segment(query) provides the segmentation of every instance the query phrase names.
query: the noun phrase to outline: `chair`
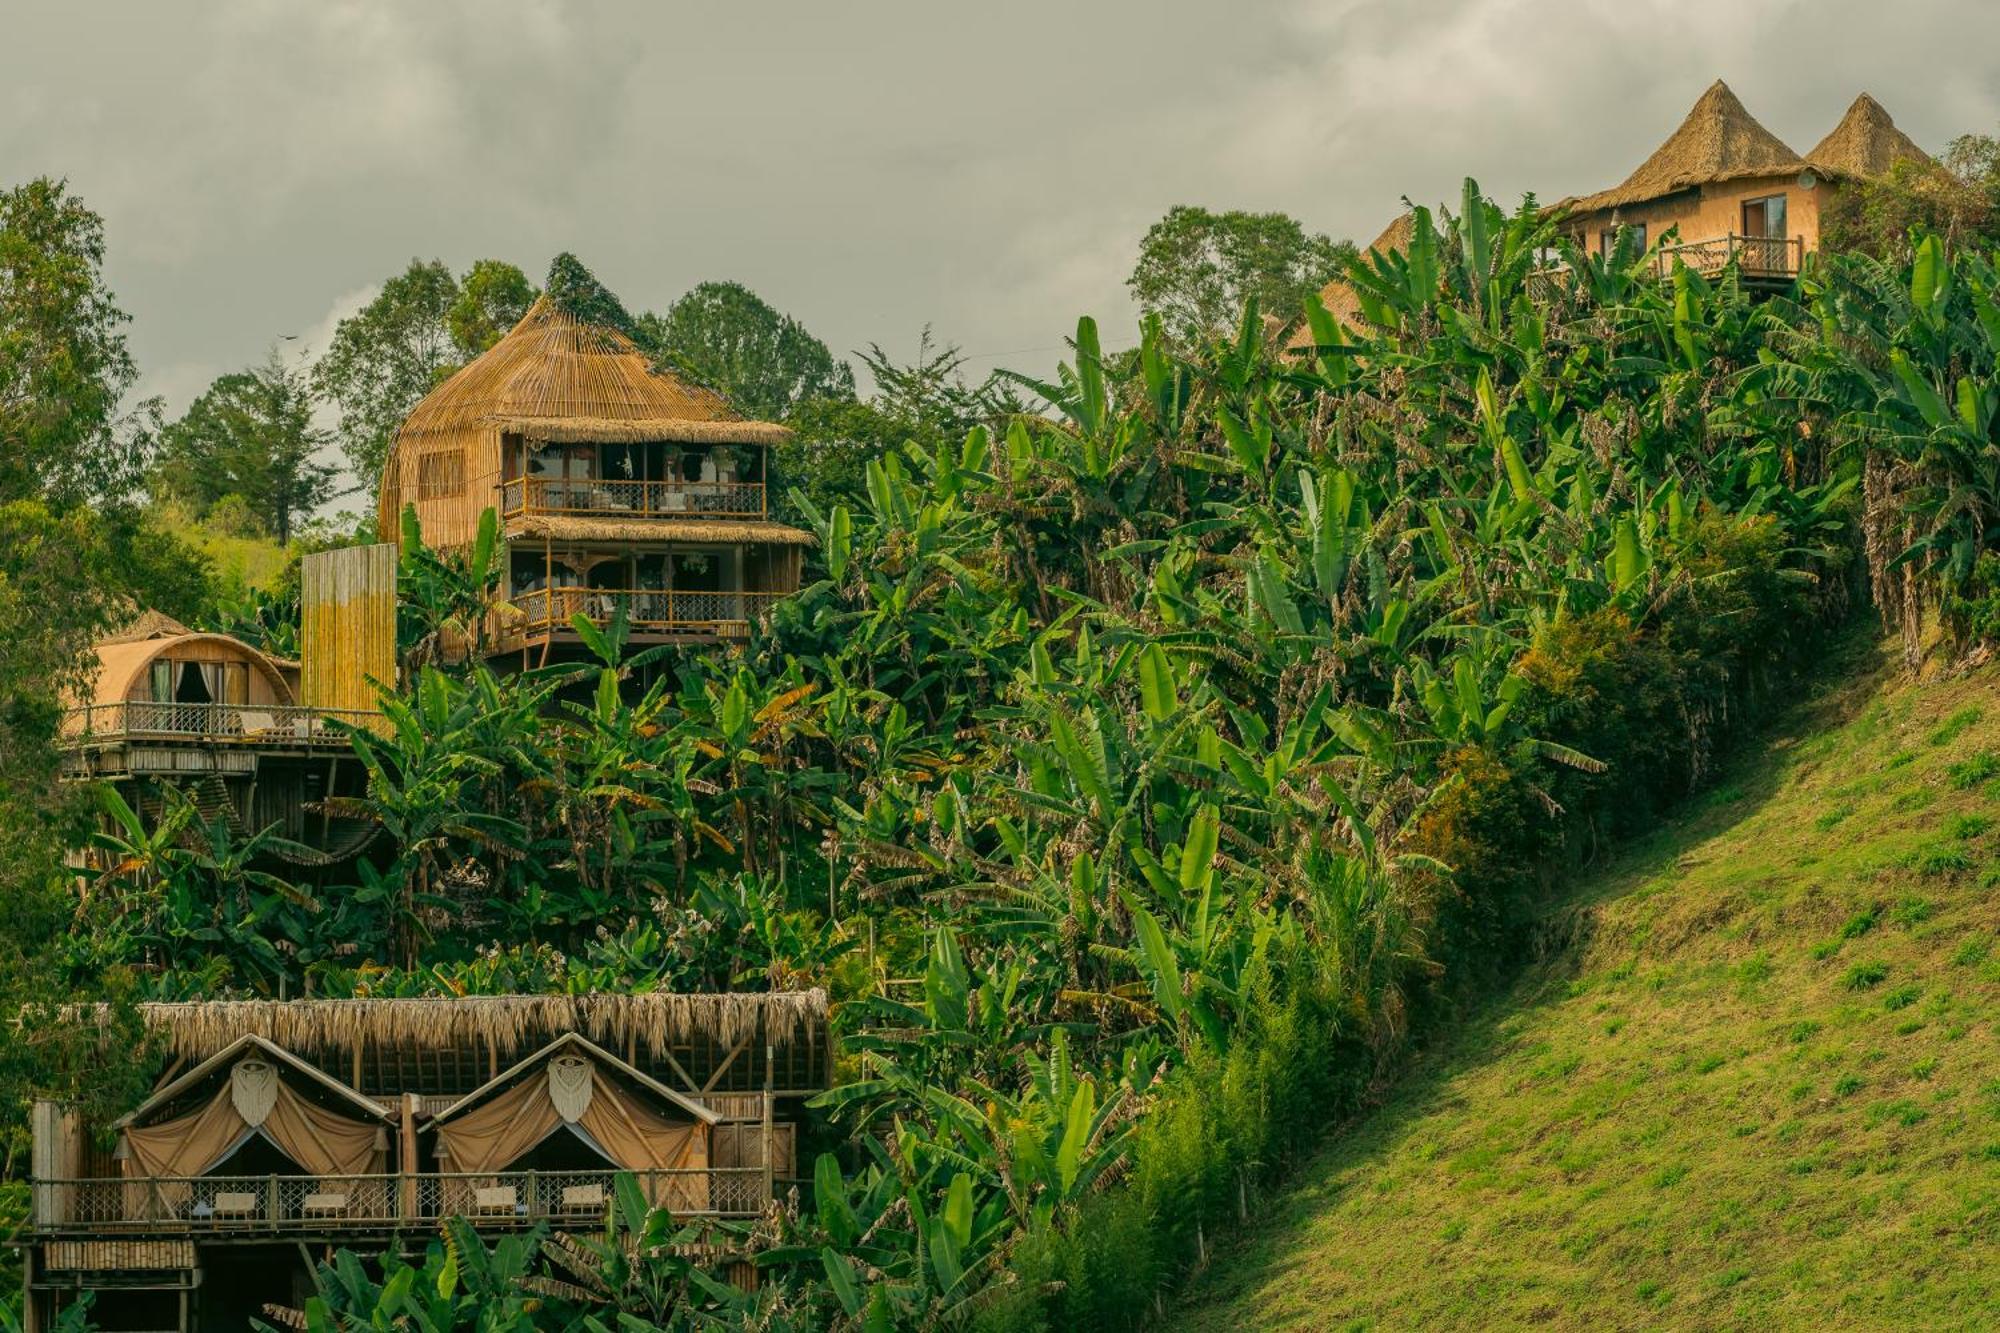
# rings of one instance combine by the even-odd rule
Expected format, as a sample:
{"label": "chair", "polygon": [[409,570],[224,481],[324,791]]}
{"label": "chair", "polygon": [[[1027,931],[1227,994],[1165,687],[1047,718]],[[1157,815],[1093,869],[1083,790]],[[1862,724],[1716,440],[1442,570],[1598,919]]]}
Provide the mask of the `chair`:
{"label": "chair", "polygon": [[277,718],[268,711],[238,709],[239,728],[247,735],[261,735],[278,730]]}
{"label": "chair", "polygon": [[477,1187],[474,1192],[474,1213],[481,1215],[492,1215],[496,1214],[513,1215],[520,1211],[519,1191],[512,1186]]}
{"label": "chair", "polygon": [[605,1197],[603,1187],[597,1183],[564,1187],[561,1192],[560,1203],[563,1212],[578,1212],[601,1211],[605,1205]]}
{"label": "chair", "polygon": [[261,1199],[257,1192],[219,1192],[213,1197],[212,1216],[218,1219],[230,1219],[253,1218],[259,1215],[261,1208]]}
{"label": "chair", "polygon": [[300,1204],[301,1217],[312,1218],[324,1218],[341,1216],[348,1212],[350,1199],[346,1193],[325,1192],[306,1195]]}

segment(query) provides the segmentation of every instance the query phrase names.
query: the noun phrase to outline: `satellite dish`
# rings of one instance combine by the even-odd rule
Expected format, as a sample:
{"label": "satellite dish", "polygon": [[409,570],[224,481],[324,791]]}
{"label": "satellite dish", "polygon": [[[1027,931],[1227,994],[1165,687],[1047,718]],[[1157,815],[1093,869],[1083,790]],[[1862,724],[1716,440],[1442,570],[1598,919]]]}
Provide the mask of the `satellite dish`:
{"label": "satellite dish", "polygon": [[1814,170],[1808,168],[1801,171],[1797,179],[1797,184],[1800,189],[1810,191],[1816,187],[1819,178]]}

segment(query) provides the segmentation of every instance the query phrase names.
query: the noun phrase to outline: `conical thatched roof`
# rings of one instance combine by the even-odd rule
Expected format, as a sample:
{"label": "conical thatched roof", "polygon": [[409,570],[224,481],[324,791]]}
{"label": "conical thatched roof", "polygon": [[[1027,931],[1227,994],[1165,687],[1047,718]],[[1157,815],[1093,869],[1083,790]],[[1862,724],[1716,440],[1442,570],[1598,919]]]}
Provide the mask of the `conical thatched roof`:
{"label": "conical thatched roof", "polygon": [[1755,120],[1726,84],[1718,79],[1699,99],[1675,132],[1619,186],[1558,205],[1574,214],[1618,207],[1661,197],[1704,184],[1792,172],[1807,166],[1805,160]]}
{"label": "conical thatched roof", "polygon": [[[1327,282],[1320,294],[1321,303],[1339,323],[1351,329],[1358,329],[1363,321],[1360,300],[1352,285],[1344,275]],[[1364,250],[1363,257],[1408,250],[1413,230],[1413,213],[1405,211],[1392,221]],[[1291,344],[1294,348],[1312,345],[1311,329],[1302,326],[1294,336]]]}
{"label": "conical thatched roof", "polygon": [[1935,166],[1935,160],[1895,125],[1887,110],[1865,91],[1854,100],[1837,126],[1807,154],[1808,163],[1828,175],[1871,179],[1887,176],[1898,160],[1907,160],[1919,166]]}
{"label": "conical thatched roof", "polygon": [[547,296],[539,298],[510,333],[419,401],[397,432],[394,451],[401,452],[473,429],[489,429],[497,423],[532,434],[535,424],[545,422],[562,435],[564,423],[580,420],[623,424],[626,438],[770,444],[788,437],[789,432],[775,424],[742,420],[718,394],[657,369],[630,339],[615,329],[574,318]]}

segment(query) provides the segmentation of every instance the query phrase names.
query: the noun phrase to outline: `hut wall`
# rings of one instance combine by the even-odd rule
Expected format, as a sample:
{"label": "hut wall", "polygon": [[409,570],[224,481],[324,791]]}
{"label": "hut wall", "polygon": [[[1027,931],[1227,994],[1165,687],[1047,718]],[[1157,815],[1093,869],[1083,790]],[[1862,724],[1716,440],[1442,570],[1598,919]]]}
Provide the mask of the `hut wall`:
{"label": "hut wall", "polygon": [[745,562],[745,589],[749,591],[789,594],[797,592],[802,578],[803,552],[799,546],[767,545],[749,547]]}
{"label": "hut wall", "polygon": [[[399,445],[388,466],[383,495],[414,507],[423,541],[432,548],[449,549],[467,547],[475,540],[482,511],[501,506],[501,439],[499,431],[487,426],[468,425],[458,430],[433,432]],[[392,526],[385,514],[384,535],[400,540],[400,516]]]}
{"label": "hut wall", "polygon": [[305,556],[301,564],[302,618],[301,657],[302,702],[317,708],[372,709],[377,705],[374,681],[393,687],[396,679],[396,549],[386,543],[325,551]]}
{"label": "hut wall", "polygon": [[1774,195],[1786,196],[1787,235],[1804,238],[1804,249],[1810,253],[1818,248],[1820,198],[1833,184],[1823,181],[1812,190],[1801,189],[1796,171],[1781,175],[1747,178],[1706,185],[1664,198],[1574,216],[1567,225],[1570,231],[1580,236],[1588,252],[1597,253],[1601,231],[1616,225],[1646,225],[1648,244],[1657,244],[1667,227],[1678,226],[1682,243],[1714,239],[1742,232],[1741,210],[1744,201]]}

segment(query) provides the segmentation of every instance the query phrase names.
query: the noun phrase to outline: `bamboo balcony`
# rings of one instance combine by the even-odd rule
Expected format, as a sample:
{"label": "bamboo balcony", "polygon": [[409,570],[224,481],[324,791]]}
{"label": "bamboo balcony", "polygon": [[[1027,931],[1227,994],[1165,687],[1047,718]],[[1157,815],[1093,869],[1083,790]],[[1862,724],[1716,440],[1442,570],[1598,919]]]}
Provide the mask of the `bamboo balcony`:
{"label": "bamboo balcony", "polygon": [[778,1183],[767,1166],[714,1167],[620,1171],[387,1174],[359,1176],[235,1176],[39,1179],[32,1181],[32,1229],[42,1235],[177,1237],[215,1235],[321,1234],[434,1227],[443,1216],[462,1216],[480,1228],[518,1228],[545,1221],[560,1225],[596,1227],[614,1198],[618,1175],[632,1174],[644,1198],[678,1216],[744,1218],[761,1216]]}
{"label": "bamboo balcony", "polygon": [[1705,277],[1714,277],[1733,262],[1744,277],[1788,280],[1797,275],[1803,264],[1804,238],[1730,235],[1694,241],[1660,245],[1655,264],[1662,277],[1669,277],[1677,263]]}
{"label": "bamboo balcony", "polygon": [[696,518],[712,516],[738,519],[766,517],[766,485],[758,482],[690,482],[517,478],[502,485],[502,518],[536,515],[561,516]]}
{"label": "bamboo balcony", "polygon": [[316,708],[290,705],[190,703],[125,700],[75,706],[65,713],[60,735],[65,746],[122,743],[133,739],[340,748],[348,744],[347,732],[333,722],[363,725],[378,717],[372,710]]}
{"label": "bamboo balcony", "polygon": [[507,619],[506,632],[513,637],[534,638],[570,630],[573,618],[580,615],[597,625],[610,624],[623,606],[630,629],[640,632],[684,632],[739,636],[746,633],[750,622],[767,614],[770,607],[789,594],[753,591],[558,588],[513,593],[507,600],[518,616]]}

